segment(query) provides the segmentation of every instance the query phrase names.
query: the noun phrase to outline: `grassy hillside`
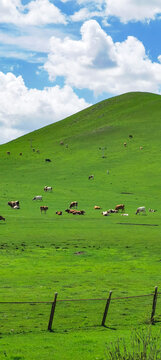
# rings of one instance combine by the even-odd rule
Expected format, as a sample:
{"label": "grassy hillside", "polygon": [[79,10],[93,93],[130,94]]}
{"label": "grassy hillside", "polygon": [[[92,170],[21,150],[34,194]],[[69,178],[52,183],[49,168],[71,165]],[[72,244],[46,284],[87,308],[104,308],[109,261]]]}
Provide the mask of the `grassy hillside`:
{"label": "grassy hillside", "polygon": [[[1,188],[0,193],[0,214],[7,219],[0,223],[0,265],[1,269],[0,288],[0,301],[51,301],[56,290],[60,299],[106,298],[109,290],[113,290],[113,297],[151,293],[156,285],[160,286],[160,248],[161,204],[160,199],[161,167],[160,159],[161,155],[160,141],[161,137],[161,96],[148,93],[128,93],[99,103],[64,120],[35,131],[0,147]],[[132,326],[141,326],[146,323],[150,313],[152,299],[137,301],[114,303],[109,320],[109,329],[97,327],[101,323],[105,302],[79,303],[73,305],[59,305],[57,311],[59,315],[55,323],[55,334],[45,333],[51,306],[27,306],[20,308],[0,304],[1,338],[0,358],[12,359],[50,359],[53,351],[55,355],[54,359],[104,359],[105,345],[109,339],[114,339],[121,334],[127,336]],[[113,208],[120,203],[125,204],[125,212],[130,216],[124,217],[119,213],[104,218],[101,214],[102,210]],[[71,201],[78,200],[78,208],[86,211],[85,216],[74,216],[65,212]],[[7,204],[11,200],[20,200],[20,210],[11,209]],[[146,215],[134,215],[138,206],[145,206],[147,210]],[[49,209],[46,215],[40,213],[39,205],[47,205]],[[31,200],[36,195],[43,195],[43,202],[37,202]],[[53,193],[45,193],[43,189],[45,185],[53,187]],[[157,320],[160,320],[161,308],[158,304]],[[157,209],[156,213],[148,213],[149,208]],[[62,216],[55,215],[58,210],[64,211]],[[94,174],[94,180],[87,180],[90,174]],[[94,210],[95,205],[101,206],[101,211]],[[46,158],[52,159],[50,163],[45,161]]]}

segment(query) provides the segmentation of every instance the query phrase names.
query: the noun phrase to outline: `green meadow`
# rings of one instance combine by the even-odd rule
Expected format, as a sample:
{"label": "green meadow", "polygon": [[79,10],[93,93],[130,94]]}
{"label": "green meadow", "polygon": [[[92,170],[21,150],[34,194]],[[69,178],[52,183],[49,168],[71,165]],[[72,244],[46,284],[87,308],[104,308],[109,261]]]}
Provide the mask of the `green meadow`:
{"label": "green meadow", "polygon": [[[149,328],[153,296],[119,299],[115,298],[152,294],[156,285],[161,292],[161,96],[149,93],[129,93],[103,101],[61,121],[35,131],[8,143],[0,146],[0,213],[6,220],[0,222],[0,359],[19,360],[72,360],[107,360],[106,349],[108,343],[117,341],[119,336],[129,339],[132,330],[144,327]],[[47,331],[51,306],[49,302],[53,301],[55,292],[59,294],[53,324],[53,332]],[[151,332],[156,333],[160,332],[161,310],[161,296],[159,293],[154,326]],[[125,204],[125,212],[129,216],[121,216],[121,212],[105,217],[100,213],[114,207],[118,204]],[[65,212],[72,201],[78,201],[78,210],[85,210],[85,216],[73,215]],[[112,297],[105,328],[101,326],[106,300],[111,289]],[[20,210],[11,209],[7,203],[12,200],[20,200]],[[146,214],[134,214],[139,206],[146,206]],[[7,302],[45,302],[40,304],[7,304]],[[46,214],[40,212],[41,205],[47,205],[49,209]],[[43,201],[32,201],[35,195],[43,195]],[[44,186],[53,186],[53,192],[44,192]],[[157,209],[154,213],[149,213],[148,208]],[[94,210],[95,205],[101,206],[101,210]],[[62,216],[56,215],[56,211],[63,211]],[[94,175],[94,179],[89,180],[88,175]],[[72,299],[77,301],[59,301]],[[98,299],[88,301],[83,299]],[[44,160],[50,159],[51,163]]]}

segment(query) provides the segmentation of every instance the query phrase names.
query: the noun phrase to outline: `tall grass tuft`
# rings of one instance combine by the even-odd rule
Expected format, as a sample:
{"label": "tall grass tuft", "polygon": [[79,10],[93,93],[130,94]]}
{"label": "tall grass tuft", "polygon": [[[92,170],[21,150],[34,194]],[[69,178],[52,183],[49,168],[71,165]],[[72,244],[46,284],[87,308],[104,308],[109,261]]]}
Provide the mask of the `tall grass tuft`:
{"label": "tall grass tuft", "polygon": [[123,338],[119,338],[116,343],[110,343],[107,348],[105,359],[108,360],[161,360],[161,348],[160,333],[159,331],[159,335],[155,336],[151,334],[151,328],[147,328],[149,329],[143,329],[139,331],[134,331],[131,336],[129,342]]}

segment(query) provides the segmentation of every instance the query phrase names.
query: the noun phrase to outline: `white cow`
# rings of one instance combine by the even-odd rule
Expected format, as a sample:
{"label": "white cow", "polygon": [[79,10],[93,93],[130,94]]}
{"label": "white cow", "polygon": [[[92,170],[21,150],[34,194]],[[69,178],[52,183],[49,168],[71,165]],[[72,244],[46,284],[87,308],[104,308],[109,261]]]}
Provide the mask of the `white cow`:
{"label": "white cow", "polygon": [[32,200],[42,200],[42,196],[38,195],[39,196],[35,196]]}
{"label": "white cow", "polygon": [[146,211],[145,206],[141,206],[143,207],[138,207],[136,211],[136,216],[139,212],[140,215],[141,212],[146,213]]}
{"label": "white cow", "polygon": [[102,214],[104,216],[109,216],[110,215],[108,211],[103,211]]}
{"label": "white cow", "polygon": [[44,189],[44,191],[52,191],[52,187],[50,186],[45,186]]}

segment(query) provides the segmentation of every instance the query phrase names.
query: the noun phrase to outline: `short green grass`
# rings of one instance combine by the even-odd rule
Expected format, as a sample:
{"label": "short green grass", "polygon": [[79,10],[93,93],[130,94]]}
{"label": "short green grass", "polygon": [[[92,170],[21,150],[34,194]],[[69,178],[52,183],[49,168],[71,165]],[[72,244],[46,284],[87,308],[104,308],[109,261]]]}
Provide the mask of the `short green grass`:
{"label": "short green grass", "polygon": [[[58,299],[106,299],[111,289],[113,298],[152,293],[157,284],[160,290],[160,273],[161,255],[160,251],[161,207],[161,149],[160,145],[161,133],[161,99],[159,95],[144,93],[129,93],[102,102],[64,120],[36,131],[0,147],[0,176],[1,180],[0,199],[0,214],[7,219],[0,223],[0,301],[53,301],[54,293],[58,291]],[[53,325],[54,333],[46,332],[50,311],[50,304],[30,305],[14,305],[0,304],[0,359],[16,360],[21,359],[66,359],[105,359],[105,352],[107,341],[114,341],[120,336],[128,337],[132,327],[148,326],[151,313],[152,297],[123,300],[112,300],[105,328],[100,327],[106,300],[98,301],[58,302]],[[120,203],[125,203],[125,212],[130,215],[124,218],[120,213],[106,217],[101,216],[101,211],[113,208]],[[74,216],[65,212],[71,201],[78,201],[78,208],[86,211],[85,216]],[[156,316],[157,323],[152,330],[158,332],[161,313],[161,299],[159,294]],[[11,200],[20,200],[20,210],[11,209],[7,204]],[[146,206],[147,214],[135,215],[137,206]],[[49,209],[45,215],[40,213],[39,205],[48,205]],[[53,187],[53,193],[45,193],[43,189],[45,185]],[[43,201],[36,202],[31,199],[36,195],[43,195]],[[148,213],[148,208],[158,209],[156,213]],[[64,211],[62,216],[55,215],[58,210]],[[93,210],[95,205],[101,206],[102,210]],[[94,180],[87,180],[90,174],[94,174]],[[45,162],[45,158],[51,158],[51,163]],[[134,138],[128,138],[131,133]],[[59,145],[62,140],[65,145]]]}

